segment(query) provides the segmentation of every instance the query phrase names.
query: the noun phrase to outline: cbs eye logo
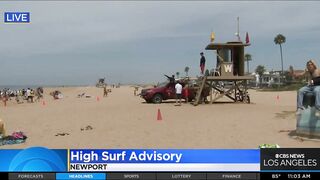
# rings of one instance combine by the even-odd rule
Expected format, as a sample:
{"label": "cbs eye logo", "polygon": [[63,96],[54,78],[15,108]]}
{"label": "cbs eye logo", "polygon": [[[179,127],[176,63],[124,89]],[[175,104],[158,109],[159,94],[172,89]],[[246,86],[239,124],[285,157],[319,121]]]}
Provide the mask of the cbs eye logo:
{"label": "cbs eye logo", "polygon": [[54,151],[46,148],[40,147],[33,147],[21,151],[13,158],[9,166],[9,171],[31,172],[36,171],[40,172],[51,171],[58,171],[56,172],[66,171],[66,161],[63,161],[59,155]]}

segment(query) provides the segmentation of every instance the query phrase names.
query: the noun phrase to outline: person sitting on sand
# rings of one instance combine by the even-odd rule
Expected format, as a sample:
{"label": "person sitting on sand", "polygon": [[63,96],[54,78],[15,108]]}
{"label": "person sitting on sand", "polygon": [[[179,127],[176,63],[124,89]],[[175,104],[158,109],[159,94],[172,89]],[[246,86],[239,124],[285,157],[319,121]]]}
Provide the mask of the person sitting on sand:
{"label": "person sitting on sand", "polygon": [[80,95],[79,93],[77,97],[80,98],[84,97],[85,95],[85,93],[81,93]]}
{"label": "person sitting on sand", "polygon": [[300,77],[306,75],[310,75],[311,79],[308,83],[309,84],[299,89],[297,97],[297,115],[301,114],[301,112],[304,108],[303,103],[303,98],[305,94],[310,92],[314,94],[315,96],[315,103],[316,111],[315,116],[320,117],[320,69],[318,69],[316,64],[314,60],[309,60],[306,65],[307,69],[306,68],[305,72],[299,73],[289,72],[291,73],[293,77]]}

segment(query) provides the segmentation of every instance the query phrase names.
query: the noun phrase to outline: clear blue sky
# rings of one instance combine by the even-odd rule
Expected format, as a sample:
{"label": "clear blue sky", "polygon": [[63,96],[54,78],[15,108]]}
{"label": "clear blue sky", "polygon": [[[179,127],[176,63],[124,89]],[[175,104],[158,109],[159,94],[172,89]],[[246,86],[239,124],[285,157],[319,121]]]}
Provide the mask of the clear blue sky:
{"label": "clear blue sky", "polygon": [[[94,84],[99,77],[106,77],[109,83],[154,83],[165,80],[163,74],[171,75],[178,71],[184,75],[184,66],[190,66],[190,76],[199,75],[199,52],[204,51],[209,68],[214,66],[216,60],[213,56],[213,52],[203,50],[209,41],[211,31],[215,32],[216,38],[215,42],[225,42],[235,40],[235,34],[237,27],[236,18],[240,16],[240,34],[243,40],[248,31],[252,45],[245,52],[252,54],[253,59],[250,63],[251,71],[258,65],[263,65],[269,70],[281,70],[279,46],[274,44],[274,37],[280,33],[287,37],[287,42],[283,45],[284,61],[284,68],[288,69],[289,65],[293,65],[297,69],[303,69],[307,60],[312,58],[320,63],[320,12],[320,2],[290,1],[283,2],[279,1],[267,2],[252,1],[246,2],[239,1],[229,2],[206,1],[202,2],[179,1],[173,2],[160,1],[112,2],[63,2],[59,1],[43,2],[8,2],[0,2],[0,85],[30,85],[34,84],[55,85],[73,85]],[[4,24],[4,13],[10,11],[31,12],[31,24]]]}

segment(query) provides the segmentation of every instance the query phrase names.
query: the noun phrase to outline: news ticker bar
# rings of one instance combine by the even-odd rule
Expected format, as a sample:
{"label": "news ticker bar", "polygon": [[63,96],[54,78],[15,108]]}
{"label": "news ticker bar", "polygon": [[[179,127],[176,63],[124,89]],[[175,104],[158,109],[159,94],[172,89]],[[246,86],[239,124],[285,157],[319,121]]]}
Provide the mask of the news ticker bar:
{"label": "news ticker bar", "polygon": [[320,148],[277,148],[255,149],[154,149],[69,149],[49,149],[42,147],[33,147],[21,150],[17,149],[4,150],[0,150],[0,172],[101,172],[259,172],[268,171],[297,170],[320,171]]}
{"label": "news ticker bar", "polygon": [[117,172],[118,173],[0,173],[0,178],[3,180],[7,179],[10,180],[75,180],[80,180],[84,179],[89,180],[133,180],[131,179],[138,180],[273,180],[287,180],[292,179],[319,180],[320,178],[320,172],[265,172],[261,173],[247,172],[217,172],[213,173],[197,172],[196,173],[192,172],[168,172],[136,173],[131,173],[125,172],[121,173]]}

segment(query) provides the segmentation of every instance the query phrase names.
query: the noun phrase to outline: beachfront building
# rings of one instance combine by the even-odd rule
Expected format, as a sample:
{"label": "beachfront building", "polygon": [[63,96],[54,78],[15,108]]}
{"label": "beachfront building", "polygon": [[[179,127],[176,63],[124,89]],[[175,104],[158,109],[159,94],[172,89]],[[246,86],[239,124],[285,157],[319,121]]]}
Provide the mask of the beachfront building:
{"label": "beachfront building", "polygon": [[266,87],[279,86],[284,84],[279,71],[267,71],[261,77],[257,74],[256,73],[252,73],[252,77],[253,75],[255,78],[254,80],[250,81],[250,85],[252,86],[259,87]]}
{"label": "beachfront building", "polygon": [[279,71],[272,71],[268,72],[262,75],[261,80],[261,84],[263,87],[267,87],[278,86],[283,85],[283,77],[281,76]]}

